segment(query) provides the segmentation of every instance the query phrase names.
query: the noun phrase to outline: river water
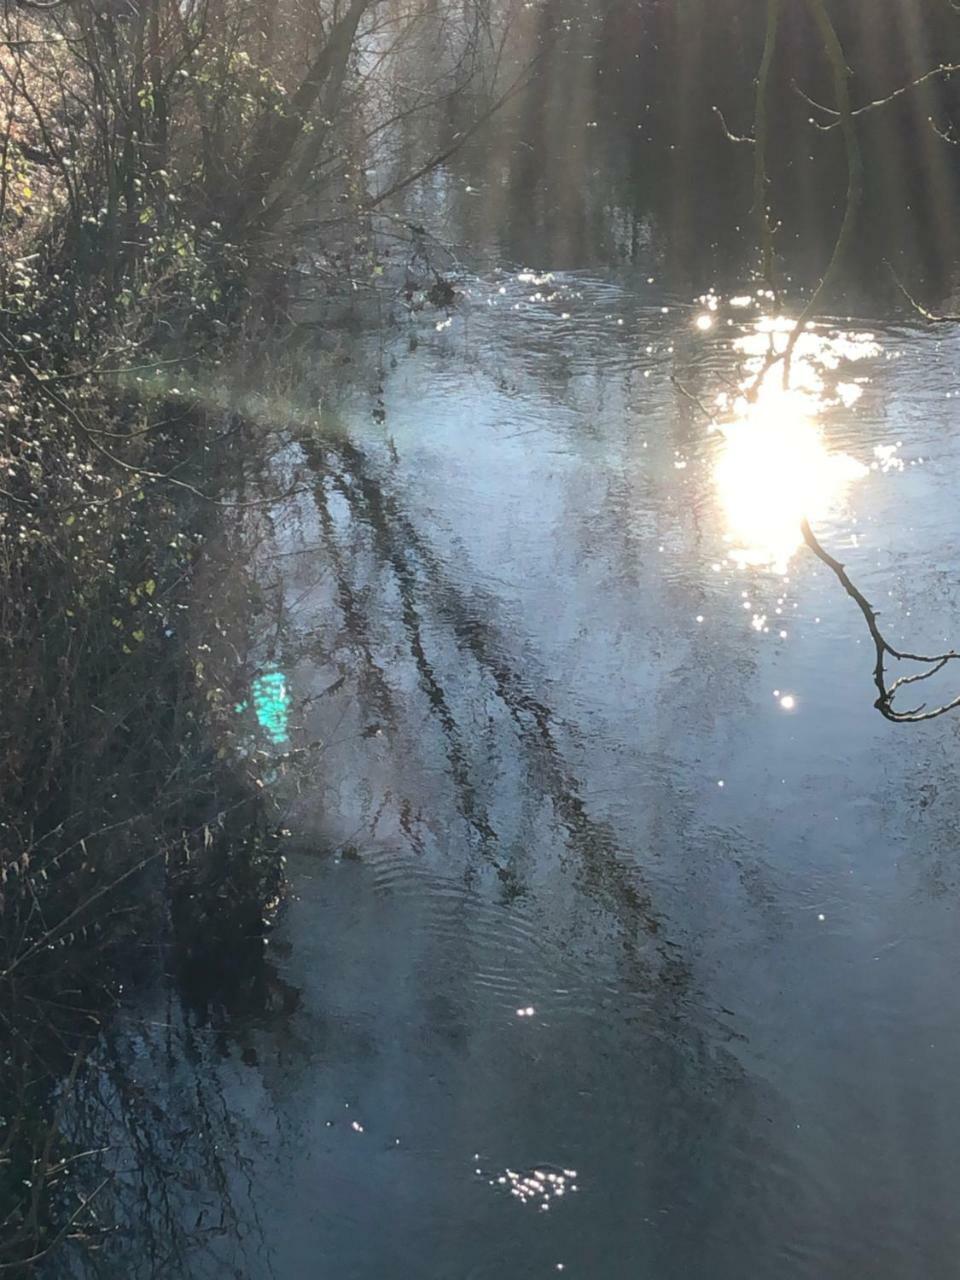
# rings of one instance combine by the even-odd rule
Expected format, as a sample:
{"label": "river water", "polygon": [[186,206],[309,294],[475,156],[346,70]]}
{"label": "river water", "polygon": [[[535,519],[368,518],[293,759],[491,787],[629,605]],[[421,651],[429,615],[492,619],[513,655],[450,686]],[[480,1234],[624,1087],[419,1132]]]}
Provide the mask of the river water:
{"label": "river water", "polygon": [[450,310],[424,309],[353,341],[354,363],[383,370],[376,416],[368,380],[328,392],[316,441],[289,443],[274,463],[307,480],[259,532],[253,565],[283,615],[263,662],[279,709],[260,731],[262,746],[302,751],[273,784],[289,830],[289,899],[272,934],[269,991],[257,1008],[213,1023],[160,990],[111,1034],[124,1079],[105,1067],[101,1088],[113,1111],[120,1233],[101,1275],[306,1279],[523,1280],[559,1275],[604,1280],[956,1277],[960,1251],[960,1058],[956,718],[892,725],[873,708],[873,649],[859,610],[798,537],[803,513],[877,607],[892,643],[941,651],[957,640],[959,334],[901,321],[837,318],[810,332],[798,348],[790,396],[769,375],[755,406],[737,400],[777,326],[754,298],[669,296],[641,252],[630,265],[591,274],[500,267],[463,275]]}

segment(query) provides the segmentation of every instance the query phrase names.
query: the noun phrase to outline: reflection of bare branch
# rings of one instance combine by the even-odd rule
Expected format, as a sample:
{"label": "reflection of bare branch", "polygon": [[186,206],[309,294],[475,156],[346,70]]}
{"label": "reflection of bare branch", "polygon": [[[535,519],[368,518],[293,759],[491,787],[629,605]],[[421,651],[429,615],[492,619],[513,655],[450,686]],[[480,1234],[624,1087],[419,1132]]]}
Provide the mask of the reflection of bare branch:
{"label": "reflection of bare branch", "polygon": [[[935,655],[922,655],[896,650],[885,638],[879,627],[876,611],[850,578],[844,565],[827,552],[814,534],[808,521],[805,517],[801,523],[802,535],[808,547],[831,571],[861,611],[874,644],[876,656],[874,671],[874,682],[879,694],[874,704],[885,718],[894,722],[917,722],[936,718],[960,706],[960,695],[937,707],[928,710],[924,703],[908,711],[897,711],[893,705],[896,692],[900,687],[928,679],[939,672],[951,661],[960,659],[960,652],[952,651]],[[888,685],[885,667],[887,657],[901,661],[911,661],[925,664],[929,669],[911,675],[900,677]]]}
{"label": "reflection of bare branch", "polygon": [[[450,748],[466,740],[441,681],[422,650],[425,616],[432,601],[439,621],[449,628],[456,647],[485,673],[513,721],[528,758],[528,768],[536,771],[537,787],[548,796],[572,851],[578,855],[587,890],[605,902],[620,924],[628,941],[657,933],[661,923],[645,886],[638,883],[612,828],[591,816],[581,785],[564,758],[559,741],[565,726],[553,710],[532,693],[525,678],[509,661],[490,622],[448,577],[442,564],[398,502],[373,471],[364,452],[346,440],[336,447],[353,484],[343,484],[342,474],[337,487],[356,515],[373,530],[377,553],[391,569],[401,597],[404,627],[423,687],[444,733],[461,815],[475,825],[486,821],[486,810],[467,773],[458,778],[462,763]],[[495,858],[497,832],[485,838],[485,853]],[[330,466],[323,456],[307,454],[318,469]]]}
{"label": "reflection of bare branch", "polygon": [[937,125],[932,117],[928,117],[928,121],[933,132],[942,140],[952,146],[960,146],[960,138],[953,136],[956,126],[951,122],[946,129],[942,129]]}
{"label": "reflection of bare branch", "polygon": [[[807,99],[836,118],[829,128],[840,126],[843,133],[848,180],[843,216],[830,259],[820,280],[800,312],[782,352],[777,351],[772,338],[770,351],[757,378],[747,393],[748,399],[755,399],[767,373],[774,365],[783,362],[783,387],[788,387],[794,350],[807,323],[814,315],[821,299],[834,284],[853,235],[862,198],[862,160],[854,122],[855,111],[851,107],[848,82],[849,72],[841,43],[822,0],[805,0],[820,35],[826,59],[830,67],[837,104],[837,109],[823,107]],[[755,144],[754,190],[754,213],[758,221],[763,277],[775,298],[773,229],[767,204],[767,92],[769,75],[776,49],[781,0],[767,0],[766,35],[761,63],[757,78],[753,138],[743,138],[731,134],[716,107],[725,131],[733,142],[751,142]]]}
{"label": "reflection of bare branch", "polygon": [[798,317],[783,354],[783,386],[788,387],[792,355],[807,321],[812,318],[820,301],[836,280],[855,229],[862,197],[862,159],[850,102],[848,78],[850,73],[846,63],[844,52],[823,0],[806,0],[821,37],[825,55],[830,66],[837,105],[838,124],[841,126],[847,163],[847,187],[843,217],[830,260],[819,282]]}
{"label": "reflection of bare branch", "polygon": [[[941,64],[905,85],[895,90],[885,97],[871,101],[851,111],[851,116],[859,116],[885,106],[931,79],[941,76],[949,77],[953,73],[960,71],[960,64]],[[833,118],[826,124],[811,119],[811,123],[822,131],[829,131],[841,125],[841,112],[817,102],[808,95],[797,85],[796,81],[792,81],[792,86],[797,94],[812,107]]]}
{"label": "reflection of bare branch", "polygon": [[774,275],[774,233],[768,206],[768,188],[769,182],[766,163],[768,136],[767,108],[770,73],[776,51],[779,26],[781,0],[767,0],[767,16],[765,41],[756,86],[754,125],[755,151],[754,182],[754,213],[759,227],[762,259],[762,275],[769,290],[776,294]]}
{"label": "reflection of bare branch", "polygon": [[755,138],[748,136],[735,134],[731,131],[721,110],[718,106],[714,105],[712,109],[717,116],[721,125],[722,130],[727,140],[733,143],[752,146],[755,145]]}
{"label": "reflection of bare branch", "polygon": [[722,111],[717,105],[712,108],[720,122],[724,135],[731,143],[754,146],[754,198],[753,211],[758,223],[762,258],[762,275],[769,289],[773,290],[774,232],[767,203],[768,177],[766,164],[768,133],[767,105],[770,74],[777,45],[781,0],[767,0],[765,40],[756,82],[754,116],[751,136],[734,134],[728,126]]}
{"label": "reflection of bare branch", "polygon": [[498,112],[514,97],[524,89],[536,64],[540,61],[542,55],[538,54],[528,62],[506,90],[466,128],[458,132],[452,144],[436,154],[411,173],[405,175],[390,185],[382,192],[363,201],[362,208],[370,212],[438,167],[459,150]]}
{"label": "reflection of bare branch", "polygon": [[885,264],[899,290],[904,296],[914,310],[929,323],[939,324],[946,323],[960,323],[960,315],[942,314],[932,313],[921,305],[908,291],[897,275],[891,263],[885,260]]}
{"label": "reflection of bare branch", "polygon": [[711,422],[714,420],[714,416],[701,399],[674,375],[670,375],[670,381],[679,392],[683,396],[697,407],[704,416]]}

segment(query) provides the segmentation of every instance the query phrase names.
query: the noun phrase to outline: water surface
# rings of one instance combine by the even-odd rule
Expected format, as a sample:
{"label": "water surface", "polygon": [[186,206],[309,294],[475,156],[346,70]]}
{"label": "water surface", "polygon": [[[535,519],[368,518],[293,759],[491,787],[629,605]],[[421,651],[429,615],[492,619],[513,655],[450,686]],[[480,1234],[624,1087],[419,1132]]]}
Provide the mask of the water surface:
{"label": "water surface", "polygon": [[633,1278],[955,1277],[960,1246],[960,1158],[956,786],[957,720],[893,726],[873,710],[872,649],[860,614],[795,533],[798,509],[879,607],[891,641],[938,649],[956,641],[958,335],[842,317],[815,329],[794,370],[799,401],[770,386],[754,407],[735,403],[746,360],[769,340],[754,305],[663,296],[653,266],[597,275],[547,273],[538,267],[465,277],[455,309],[417,314],[360,347],[371,368],[382,365],[384,422],[372,416],[370,387],[330,390],[317,440],[290,445],[277,464],[300,468],[308,490],[277,511],[255,555],[258,575],[285,603],[269,660],[284,677],[282,740],[306,753],[274,782],[290,831],[290,900],[272,939],[275,983],[260,1011],[218,1031],[165,996],[116,1032],[137,1081],[179,1136],[153,1164],[119,1144],[117,1159],[142,1197],[123,1274],[436,1280],[529,1277]]}

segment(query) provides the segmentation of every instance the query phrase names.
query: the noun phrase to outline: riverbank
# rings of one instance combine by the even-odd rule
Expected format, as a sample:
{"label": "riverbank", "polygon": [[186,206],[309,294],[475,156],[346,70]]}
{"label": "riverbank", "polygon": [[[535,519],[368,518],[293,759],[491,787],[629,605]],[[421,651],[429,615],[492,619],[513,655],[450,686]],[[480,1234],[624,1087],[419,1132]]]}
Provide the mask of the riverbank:
{"label": "riverbank", "polygon": [[[204,576],[213,572],[207,540],[229,538],[229,514],[267,499],[243,481],[243,450],[250,424],[190,394],[191,367],[149,351],[147,327],[134,345],[85,327],[77,343],[48,323],[35,333],[37,297],[21,309],[18,330],[4,329],[5,358],[0,627],[2,902],[0,918],[0,979],[4,1040],[0,1077],[3,1110],[0,1214],[5,1264],[45,1252],[64,1228],[83,1232],[90,1216],[70,1190],[73,1151],[59,1131],[54,1081],[75,1079],[121,991],[157,972],[180,972],[190,980],[243,982],[255,968],[263,943],[265,914],[279,887],[279,855],[259,787],[262,761],[230,750],[233,705],[250,685],[248,582],[236,574],[234,614],[214,618],[196,610]],[[91,303],[98,291],[73,278],[73,297]],[[37,275],[37,292],[46,284],[51,308],[56,284]]]}

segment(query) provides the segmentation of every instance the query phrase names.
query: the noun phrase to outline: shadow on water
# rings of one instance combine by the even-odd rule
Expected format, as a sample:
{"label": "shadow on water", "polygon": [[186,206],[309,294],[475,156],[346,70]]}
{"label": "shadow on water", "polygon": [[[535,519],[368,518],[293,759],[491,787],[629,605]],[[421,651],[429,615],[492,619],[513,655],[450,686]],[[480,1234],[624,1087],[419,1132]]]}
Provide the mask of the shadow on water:
{"label": "shadow on water", "polygon": [[[226,1006],[201,988],[186,1002],[163,988],[106,1034],[71,1120],[73,1141],[105,1152],[83,1176],[113,1178],[100,1203],[106,1233],[99,1250],[71,1261],[77,1275],[297,1275],[327,1256],[343,1275],[368,1275],[400,1251],[408,1275],[473,1257],[470,1274],[491,1274],[501,1266],[553,1267],[607,1200],[594,1170],[598,1145],[610,1149],[612,1175],[628,1186],[642,1170],[641,1208],[652,1224],[655,1202],[696,1199],[687,1162],[715,1165],[709,1152],[752,1101],[723,1015],[705,1009],[682,944],[671,936],[641,863],[609,818],[596,816],[573,758],[588,749],[574,720],[550,705],[548,676],[526,644],[521,668],[497,597],[449,569],[363,446],[344,440],[322,444],[306,440],[299,445],[313,500],[278,513],[269,547],[257,523],[253,563],[284,564],[282,623],[261,626],[264,659],[286,672],[292,750],[273,783],[299,837],[289,873],[292,895],[272,942],[273,960],[251,974]],[[498,1182],[514,1165],[535,1170],[583,1166],[582,1186],[533,1207],[544,1225]],[[298,580],[297,541],[322,552],[326,572]],[[373,1198],[387,1207],[383,1239],[356,1232]],[[494,1257],[482,1247],[493,1222],[504,1240]],[[605,1233],[616,1251],[623,1207],[617,1207]],[[463,1229],[437,1236],[432,1221],[445,1218]],[[685,1152],[680,1173],[667,1153],[679,1141]],[[321,1211],[306,1205],[323,1185]]]}
{"label": "shadow on water", "polygon": [[467,601],[409,520],[373,474],[361,450],[347,443],[338,450],[346,469],[333,482],[347,500],[355,517],[370,525],[378,555],[392,571],[402,603],[404,630],[423,688],[447,738],[447,755],[459,797],[460,812],[479,836],[481,851],[492,859],[499,878],[509,885],[510,870],[496,860],[497,835],[485,814],[478,811],[459,730],[442,685],[424,649],[422,614],[427,601],[461,655],[472,660],[491,684],[511,720],[523,751],[529,786],[549,799],[571,852],[579,861],[585,889],[614,907],[627,946],[639,931],[655,935],[659,926],[647,892],[636,883],[636,867],[623,857],[611,828],[590,818],[578,780],[564,760],[557,742],[556,718],[549,708],[529,691],[529,682],[509,663],[485,614],[489,614],[494,603],[481,597]]}

